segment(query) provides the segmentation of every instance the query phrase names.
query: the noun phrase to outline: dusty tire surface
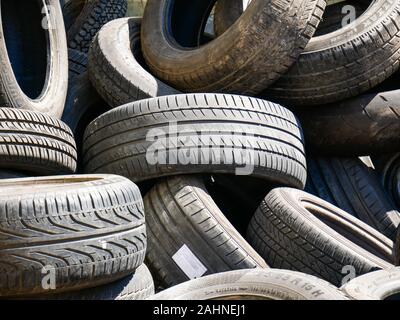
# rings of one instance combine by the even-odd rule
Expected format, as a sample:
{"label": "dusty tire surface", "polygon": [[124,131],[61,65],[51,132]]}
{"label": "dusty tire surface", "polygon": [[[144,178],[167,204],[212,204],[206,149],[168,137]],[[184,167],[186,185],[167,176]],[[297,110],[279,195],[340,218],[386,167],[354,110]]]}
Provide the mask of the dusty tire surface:
{"label": "dusty tire surface", "polygon": [[[267,268],[267,264],[251,247],[228,220],[221,211],[208,193],[201,177],[191,176],[180,176],[167,179],[159,183],[145,196],[144,201],[147,222],[148,242],[148,249],[146,260],[154,275],[162,286],[167,287],[201,276],[238,269]],[[187,264],[194,255],[197,265],[188,268]]]}
{"label": "dusty tire surface", "polygon": [[240,19],[218,38],[202,46],[202,33],[210,12],[216,0],[194,0],[190,2],[166,0],[148,0],[143,17],[142,38],[143,55],[150,69],[155,75],[180,91],[191,92],[218,92],[254,95],[260,92],[277,79],[294,63],[313,35],[325,9],[325,1],[313,0],[288,0],[283,2],[275,0],[267,1],[261,0],[253,0]]}
{"label": "dusty tire surface", "polygon": [[[46,12],[46,8],[42,8],[37,1],[31,1],[22,7],[18,2],[8,0],[1,3],[1,11],[8,12],[0,17],[0,63],[2,67],[0,75],[0,103],[1,107],[15,108],[41,112],[59,118],[62,114],[67,93],[68,77],[68,56],[65,32],[60,4],[58,0],[47,0],[48,10],[48,20],[44,20],[42,12]],[[46,22],[52,27],[43,27]]]}
{"label": "dusty tire surface", "polygon": [[138,101],[112,110],[93,121],[88,127],[85,134],[83,162],[86,172],[97,172],[121,174],[137,182],[171,175],[201,173],[223,173],[249,175],[265,179],[274,183],[303,188],[306,180],[306,169],[301,127],[292,113],[281,106],[249,97],[215,94],[188,94],[162,97]]}
{"label": "dusty tire surface", "polygon": [[[146,249],[146,233],[142,199],[138,187],[124,177],[106,175],[69,176],[0,180],[1,193],[0,198],[0,205],[3,209],[0,215],[0,297],[25,296],[40,294],[53,294],[70,290],[80,290],[84,288],[97,286],[115,281],[128,275],[143,263]],[[55,289],[51,290],[42,283],[50,285],[54,282],[41,282],[51,271],[55,277]]]}
{"label": "dusty tire surface", "polygon": [[279,188],[270,192],[257,210],[249,226],[247,239],[252,246],[265,260],[273,268],[283,268],[303,272],[317,276],[335,285],[340,286],[344,276],[342,272],[343,268],[347,266],[354,267],[356,274],[361,275],[375,270],[393,267],[393,242],[369,226],[336,207],[316,197],[299,190],[284,188]]}
{"label": "dusty tire surface", "polygon": [[250,270],[237,270],[211,275],[186,282],[161,292],[151,297],[149,300],[219,300],[236,299],[234,300],[249,299],[282,300],[347,300],[346,296],[335,287],[327,282],[313,276],[293,271],[273,269],[252,269]]}
{"label": "dusty tire surface", "polygon": [[397,228],[400,223],[400,213],[393,202],[383,188],[376,173],[365,165],[359,158],[338,158],[308,157],[309,178],[305,191],[311,193],[351,214],[379,231],[389,238],[394,241],[395,239]]}
{"label": "dusty tire surface", "polygon": [[374,0],[372,5],[356,20],[335,32],[311,39],[306,48],[292,68],[275,83],[262,94],[262,96],[275,101],[293,106],[322,105],[359,95],[382,82],[398,70],[400,53],[400,0]]}
{"label": "dusty tire surface", "polygon": [[400,90],[382,92],[375,94],[366,94],[337,103],[324,106],[310,107],[297,110],[296,115],[298,115],[302,124],[307,144],[314,152],[321,154],[331,154],[337,156],[357,156],[391,152],[397,148],[400,144],[400,104]]}
{"label": "dusty tire surface", "polygon": [[88,53],[90,45],[94,37],[101,28],[102,26],[111,21],[125,16],[127,8],[127,0],[77,0],[84,2],[84,4],[81,11],[67,31],[68,46],[73,49]]}
{"label": "dusty tire surface", "polygon": [[145,69],[141,50],[140,37],[141,18],[122,18],[109,23],[101,29],[93,41],[89,54],[89,75],[91,81],[99,93],[108,104],[113,107],[117,107],[133,101],[160,96],[178,94],[179,92],[156,78]]}
{"label": "dusty tire surface", "polygon": [[342,291],[353,299],[358,300],[391,300],[390,297],[394,296],[400,292],[400,268],[397,267],[392,269],[375,271],[365,275],[358,277],[341,287],[341,291]]}
{"label": "dusty tire surface", "polygon": [[66,293],[47,297],[47,299],[52,300],[107,300],[144,300],[154,295],[154,284],[152,276],[149,270],[145,264],[143,264],[136,269],[135,273],[115,282],[95,288],[81,290],[74,292]]}
{"label": "dusty tire surface", "polygon": [[0,108],[0,168],[14,170],[23,170],[42,175],[53,174],[74,173],[76,168],[77,155],[75,141],[72,133],[69,127],[58,119],[36,112],[14,109],[4,108]]}

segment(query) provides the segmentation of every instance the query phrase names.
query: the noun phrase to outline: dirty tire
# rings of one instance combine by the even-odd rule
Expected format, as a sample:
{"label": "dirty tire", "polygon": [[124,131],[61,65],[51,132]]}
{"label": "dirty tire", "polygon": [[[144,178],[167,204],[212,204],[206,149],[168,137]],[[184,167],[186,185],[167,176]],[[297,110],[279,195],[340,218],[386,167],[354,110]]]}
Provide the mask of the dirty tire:
{"label": "dirty tire", "polygon": [[127,0],[78,0],[85,2],[82,10],[67,32],[68,46],[73,49],[88,53],[91,42],[99,30],[108,22],[125,16],[127,9]]}
{"label": "dirty tire", "polygon": [[152,276],[149,270],[145,264],[143,264],[136,269],[135,273],[115,282],[102,286],[94,288],[81,290],[80,291],[67,293],[46,297],[46,299],[53,300],[144,300],[154,295],[154,284]]}
{"label": "dirty tire", "polygon": [[91,81],[99,93],[108,104],[113,107],[117,107],[127,103],[143,99],[174,94],[179,94],[179,92],[163,83],[148,72],[144,67],[144,61],[142,57],[140,38],[140,32],[141,18],[123,18],[111,22],[102,28],[93,41],[92,46],[89,52],[89,73]]}
{"label": "dirty tire", "polygon": [[[254,95],[260,92],[284,74],[296,60],[314,33],[321,19],[325,6],[325,0],[288,0],[284,2],[276,0],[267,1],[261,0],[254,0],[238,21],[219,37],[205,45],[201,46],[203,30],[210,12],[216,0],[194,0],[190,2],[169,0],[148,0],[145,9],[142,26],[142,48],[144,57],[150,69],[158,77],[179,90],[187,92],[218,92]],[[269,21],[261,24],[260,21]]]}
{"label": "dirty tire", "polygon": [[270,192],[257,210],[250,224],[248,231],[248,240],[253,247],[266,261],[273,268],[280,268],[294,270],[317,276],[338,286],[343,279],[342,269],[346,266],[353,266],[357,275],[363,274],[379,269],[385,269],[393,266],[393,258],[392,254],[393,242],[372,228],[340,209],[316,197],[299,190],[284,188],[279,188]]}
{"label": "dirty tire", "polygon": [[398,149],[400,145],[400,105],[400,89],[395,91],[383,92],[375,94],[367,94],[338,103],[324,106],[304,108],[296,112],[300,119],[302,124],[307,144],[314,152],[321,154],[327,154],[347,156],[358,156],[389,152]]}
{"label": "dirty tire", "polygon": [[1,67],[0,78],[0,106],[5,107],[22,109],[40,112],[59,118],[62,114],[67,93],[68,75],[68,56],[65,32],[60,4],[58,0],[49,0],[45,2],[49,7],[49,21],[53,22],[52,28],[43,28],[43,19],[42,8],[37,1],[30,1],[22,6],[16,1],[7,0],[0,3],[1,11],[8,12],[0,17],[0,63]]}
{"label": "dirty tire", "polygon": [[338,289],[327,282],[313,276],[293,271],[272,269],[253,269],[249,270],[237,270],[211,275],[186,282],[161,292],[151,297],[150,300],[237,300],[245,299],[290,300],[347,300],[346,296],[342,293]]}
{"label": "dirty tire", "polygon": [[375,271],[365,275],[360,276],[352,280],[341,288],[344,293],[355,300],[391,300],[390,297],[399,293],[400,291],[400,268],[391,268],[393,269]]}
{"label": "dirty tire", "polygon": [[[59,292],[97,286],[115,281],[128,275],[143,263],[146,249],[146,238],[143,205],[139,189],[126,178],[106,175],[88,175],[86,176],[66,176],[5,180],[0,182],[2,193],[0,197],[0,205],[3,209],[0,214],[0,291],[0,296],[17,296],[49,293],[54,294]],[[42,285],[43,274],[41,269],[47,266],[54,268],[57,286],[55,290],[45,290]]]}
{"label": "dirty tire", "polygon": [[[116,108],[99,117],[90,124],[85,132],[83,161],[86,172],[97,172],[121,174],[137,182],[170,175],[201,173],[211,173],[248,174],[273,182],[303,189],[306,178],[306,168],[301,129],[294,115],[286,109],[278,105],[262,100],[240,96],[213,94],[189,94],[183,95],[169,96],[143,100]],[[170,139],[175,136],[179,133],[179,144]]]}
{"label": "dirty tire", "polygon": [[259,256],[234,228],[221,211],[208,193],[201,177],[189,176],[180,176],[165,180],[159,183],[145,196],[144,201],[147,222],[148,242],[147,263],[162,287],[169,287],[191,279],[189,275],[185,273],[185,267],[176,262],[173,256],[185,246],[200,262],[205,269],[203,274],[192,275],[197,277],[232,270],[257,268],[255,267],[267,268],[265,261]]}
{"label": "dirty tire", "polygon": [[373,163],[380,178],[381,182],[385,189],[390,195],[400,211],[400,153],[396,153],[394,154],[389,154],[385,155],[373,156]]}
{"label": "dirty tire", "polygon": [[379,231],[389,238],[394,241],[397,228],[400,223],[400,213],[381,185],[379,179],[374,171],[369,168],[358,158],[314,158],[308,157],[309,180],[306,186],[306,191],[313,194],[351,214]]}
{"label": "dirty tire", "polygon": [[0,108],[0,168],[10,170],[21,170],[44,175],[71,173],[75,172],[77,157],[76,147],[73,135],[69,127],[58,119],[36,112],[14,109],[4,108]]}
{"label": "dirty tire", "polygon": [[400,48],[400,0],[374,0],[372,5],[357,19],[343,28],[323,36],[313,38],[292,68],[275,83],[262,94],[262,96],[292,106],[322,105],[359,95],[382,82],[395,72],[399,68]]}

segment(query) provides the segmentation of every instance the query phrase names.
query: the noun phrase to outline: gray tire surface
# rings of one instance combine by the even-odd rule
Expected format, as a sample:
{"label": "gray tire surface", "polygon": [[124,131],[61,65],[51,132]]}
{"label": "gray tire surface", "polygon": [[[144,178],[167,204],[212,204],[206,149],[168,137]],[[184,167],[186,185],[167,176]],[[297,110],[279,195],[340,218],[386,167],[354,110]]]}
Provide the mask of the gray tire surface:
{"label": "gray tire surface", "polygon": [[382,82],[398,70],[400,54],[400,0],[374,0],[367,10],[356,20],[337,31],[318,37],[312,38],[304,51],[290,70],[262,94],[262,96],[292,106],[299,106],[320,105],[341,100],[359,95]]}
{"label": "gray tire surface", "polygon": [[341,292],[342,291],[353,299],[358,300],[383,300],[387,299],[390,300],[390,297],[394,295],[398,295],[400,291],[400,268],[397,267],[392,269],[375,271],[365,275],[356,278],[345,285],[341,288]]}
{"label": "gray tire surface", "polygon": [[276,183],[303,188],[306,180],[306,168],[301,129],[294,115],[286,109],[278,105],[262,100],[240,96],[213,94],[188,94],[162,97],[138,101],[112,110],[93,121],[86,130],[84,142],[84,163],[86,172],[97,172],[121,174],[137,182],[160,177],[180,174],[209,173],[250,174]]}
{"label": "gray tire surface", "polygon": [[149,300],[201,300],[232,299],[239,300],[243,299],[290,300],[347,300],[346,296],[335,287],[327,282],[313,276],[293,271],[273,269],[253,269],[249,270],[238,270],[211,275],[183,283],[152,296]]}
{"label": "gray tire surface", "polygon": [[49,174],[56,174],[71,173],[75,172],[77,157],[76,147],[73,135],[69,127],[58,119],[36,112],[14,109],[4,108],[0,108],[0,168],[14,170],[22,170],[44,175]]}
{"label": "gray tire surface", "polygon": [[79,1],[84,2],[84,4],[81,11],[67,32],[68,42],[69,47],[83,52],[88,53],[90,45],[94,37],[101,28],[104,25],[108,22],[125,16],[127,8],[127,0],[76,0]]}
{"label": "gray tire surface", "polygon": [[366,94],[338,103],[322,106],[304,108],[295,112],[299,117],[302,124],[307,144],[314,152],[321,154],[331,154],[337,156],[357,156],[388,152],[399,149],[400,143],[400,96],[400,90],[382,92],[374,94]]}
{"label": "gray tire surface", "polygon": [[[89,176],[69,176],[0,180],[1,193],[0,198],[0,244],[0,297],[27,296],[39,294],[53,294],[70,290],[79,290],[113,282],[130,274],[143,263],[146,249],[146,233],[142,199],[138,188],[127,179],[119,176],[93,175]],[[54,275],[54,282],[45,279],[46,275]],[[47,285],[55,284],[55,290],[49,290],[43,283]]]}
{"label": "gray tire surface", "polygon": [[[0,15],[0,63],[1,67],[0,78],[0,106],[5,107],[22,109],[40,112],[59,118],[62,114],[67,93],[68,77],[68,56],[64,24],[59,0],[49,0],[45,2],[48,7],[41,7],[42,1],[28,1],[22,7],[18,1],[2,1],[0,5],[0,11],[8,13]],[[48,16],[42,15],[48,11]]]}
{"label": "gray tire surface", "polygon": [[180,176],[165,180],[159,183],[145,196],[144,201],[147,222],[148,242],[147,262],[154,275],[163,287],[168,287],[191,279],[185,270],[191,272],[197,268],[187,270],[184,264],[188,256],[181,262],[173,257],[185,246],[199,261],[199,265],[203,266],[205,270],[200,276],[238,269],[264,268],[268,267],[264,261],[235,229],[221,211],[208,193],[201,177],[191,176]]}
{"label": "gray tire surface", "polygon": [[156,78],[144,68],[144,61],[142,56],[140,40],[140,34],[141,18],[122,18],[109,23],[101,29],[93,41],[92,46],[89,52],[89,73],[91,81],[99,93],[108,104],[113,107],[117,107],[127,103],[143,99],[174,94],[178,94],[178,91],[168,86]]}
{"label": "gray tire surface", "polygon": [[154,295],[154,284],[152,276],[149,270],[145,264],[143,264],[136,269],[135,273],[115,282],[95,288],[80,290],[76,292],[67,293],[46,297],[46,299],[55,300],[144,300]]}
{"label": "gray tire surface", "polygon": [[359,158],[314,158],[308,157],[309,179],[305,190],[325,200],[347,212],[373,227],[394,241],[395,239],[397,228],[400,223],[400,213],[383,188],[376,173],[365,165]]}
{"label": "gray tire surface", "polygon": [[336,207],[316,197],[299,190],[284,188],[279,188],[270,192],[257,210],[250,224],[248,231],[248,241],[272,268],[281,268],[294,270],[317,276],[336,285],[340,285],[344,277],[343,268],[347,266],[352,266],[358,276],[375,270],[393,267],[393,242],[364,223]]}
{"label": "gray tire surface", "polygon": [[233,26],[218,38],[202,46],[202,36],[210,11],[217,0],[192,0],[191,2],[167,0],[149,0],[146,5],[142,26],[142,44],[143,54],[150,69],[157,77],[181,91],[190,92],[218,92],[254,95],[260,92],[286,72],[302,52],[318,26],[325,7],[325,0],[290,0],[284,1],[272,0],[267,2],[263,0],[253,0],[246,11]]}

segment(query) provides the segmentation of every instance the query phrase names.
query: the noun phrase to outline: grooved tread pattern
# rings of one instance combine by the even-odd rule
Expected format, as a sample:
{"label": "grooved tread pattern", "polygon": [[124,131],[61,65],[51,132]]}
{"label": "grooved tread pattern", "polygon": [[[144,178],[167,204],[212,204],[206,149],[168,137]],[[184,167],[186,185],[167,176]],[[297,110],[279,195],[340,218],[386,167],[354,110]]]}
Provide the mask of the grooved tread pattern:
{"label": "grooved tread pattern", "polygon": [[[317,222],[313,214],[304,208],[302,201],[315,204],[314,210],[318,211],[327,209],[336,214],[339,219],[336,226],[341,225],[340,219],[349,219],[344,213],[317,198],[300,191],[292,189],[275,189],[269,193],[256,212],[248,228],[248,239],[250,243],[261,255],[271,267],[276,268],[294,270],[317,276],[330,282],[339,287],[344,276],[342,272],[344,266],[351,266],[355,268],[356,276],[379,269],[393,267],[393,265],[377,257],[341,236],[333,229],[323,223]],[[355,228],[361,228],[376,236],[378,233],[361,222],[362,221],[350,220]],[[390,245],[390,241],[383,236],[383,242]]]}
{"label": "grooved tread pattern", "polygon": [[[0,296],[17,296],[55,293],[106,284],[130,274],[143,263],[146,249],[146,234],[143,204],[139,189],[128,179],[117,176],[99,175],[95,176],[68,176],[4,180],[0,184],[2,191],[0,199]],[[44,276],[55,274],[55,290],[49,290],[42,285],[48,283]],[[35,188],[35,193],[30,192]]]}
{"label": "grooved tread pattern", "polygon": [[268,268],[264,261],[248,244],[229,222],[213,201],[200,178],[189,176],[181,176],[164,180],[158,184],[145,196],[144,201],[147,221],[148,239],[148,250],[146,259],[149,266],[160,285],[168,287],[189,280],[187,276],[174,261],[171,257],[185,244],[207,269],[205,275],[237,269]]}
{"label": "grooved tread pattern", "polygon": [[127,9],[127,0],[86,0],[85,5],[73,24],[67,32],[68,42],[68,46],[73,49],[88,53],[90,45],[94,37],[101,28],[108,22],[125,16]]}
{"label": "grooved tread pattern", "polygon": [[0,167],[6,169],[17,170],[19,169],[40,174],[51,174],[74,173],[76,168],[77,154],[75,142],[73,135],[69,127],[58,119],[36,112],[24,110],[4,108],[0,108]]}
{"label": "grooved tread pattern", "polygon": [[307,191],[329,202],[354,216],[378,230],[392,240],[394,240],[396,235],[397,227],[400,223],[400,213],[388,197],[374,172],[367,167],[359,158],[309,158],[309,180],[306,186]]}
{"label": "grooved tread pattern", "polygon": [[[291,67],[312,37],[322,17],[326,4],[324,0],[273,0],[268,2],[257,0],[253,1],[248,10],[227,32],[206,45],[195,48],[183,48],[174,41],[167,40],[172,37],[169,26],[171,19],[166,10],[172,5],[170,0],[148,0],[143,17],[142,40],[143,54],[149,67],[156,76],[177,89],[186,92],[218,92],[254,95],[259,93],[279,78]],[[204,12],[195,12],[199,15]]]}
{"label": "grooved tread pattern", "polygon": [[400,48],[400,0],[379,0],[374,2],[364,14],[354,22],[346,27],[341,29],[340,34],[336,32],[321,38],[311,40],[308,46],[291,69],[272,86],[262,94],[270,99],[294,106],[320,105],[341,100],[358,95],[377,85],[394,73],[399,68]]}
{"label": "grooved tread pattern", "polygon": [[121,174],[136,181],[177,174],[208,172],[237,173],[238,168],[243,170],[241,174],[249,173],[255,176],[290,186],[303,188],[306,178],[306,169],[303,140],[301,128],[293,113],[278,105],[262,100],[239,96],[215,94],[189,94],[185,95],[167,96],[139,101],[116,108],[99,117],[90,124],[85,132],[83,161],[86,172],[97,172]]}

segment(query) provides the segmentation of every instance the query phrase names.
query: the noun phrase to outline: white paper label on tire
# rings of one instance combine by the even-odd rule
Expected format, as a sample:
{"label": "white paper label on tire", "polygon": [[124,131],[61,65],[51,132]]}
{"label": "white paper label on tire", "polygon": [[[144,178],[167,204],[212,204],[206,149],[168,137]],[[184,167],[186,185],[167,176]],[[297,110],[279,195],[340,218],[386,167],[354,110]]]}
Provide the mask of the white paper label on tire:
{"label": "white paper label on tire", "polygon": [[201,262],[187,246],[183,245],[172,257],[172,258],[179,267],[186,275],[190,280],[198,278],[202,276],[206,273],[207,269]]}

